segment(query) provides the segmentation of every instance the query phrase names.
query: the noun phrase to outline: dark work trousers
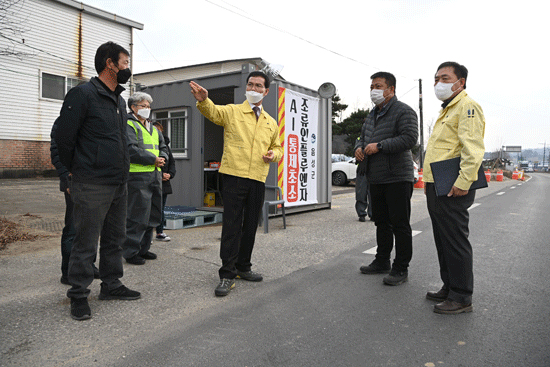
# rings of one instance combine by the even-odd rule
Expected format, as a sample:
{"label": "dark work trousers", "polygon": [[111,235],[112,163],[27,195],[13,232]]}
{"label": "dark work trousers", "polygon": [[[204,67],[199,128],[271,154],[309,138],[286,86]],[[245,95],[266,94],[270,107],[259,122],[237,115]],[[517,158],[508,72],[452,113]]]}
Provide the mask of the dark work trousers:
{"label": "dark work trousers", "polygon": [[367,215],[372,219],[372,210],[371,201],[372,201],[369,189],[369,185],[367,180],[366,175],[357,174],[355,184],[355,200],[356,198],[355,208],[358,216],[363,217]]}
{"label": "dark work trousers", "polygon": [[68,276],[69,261],[75,235],[75,230],[73,220],[73,204],[71,196],[65,191],[64,193],[66,206],[65,211],[64,227],[62,231],[61,242],[61,250],[62,260],[61,269],[63,278]]}
{"label": "dark work trousers", "polygon": [[449,291],[448,299],[464,304],[471,304],[473,291],[473,250],[468,238],[469,234],[469,214],[468,209],[473,203],[475,199],[475,190],[470,190],[466,196],[458,197],[436,196],[434,184],[426,182],[427,207],[431,218],[434,237],[440,268],[440,275],[443,282],[443,288]]}
{"label": "dark work trousers", "polygon": [[164,211],[164,207],[165,209],[168,194],[163,193],[162,196],[161,216],[161,220],[159,225],[156,228],[156,234],[158,234],[163,233],[164,229],[165,224],[166,226],[166,221]]}
{"label": "dark work trousers", "polygon": [[[61,264],[62,277],[68,277],[68,273],[69,261],[70,257],[75,234],[74,222],[73,217],[73,204],[71,196],[66,192],[64,192],[66,206],[64,223],[64,227],[62,231],[61,242],[62,266]],[[96,256],[94,256],[94,264],[96,260]]]}
{"label": "dark work trousers", "polygon": [[160,173],[159,171],[150,172],[130,173],[128,181],[128,200],[126,233],[127,237],[123,247],[123,255],[126,260],[137,255],[144,255],[149,251],[153,237],[153,229],[159,225],[162,217],[162,193]]}
{"label": "dark work trousers", "polygon": [[223,186],[222,193],[224,208],[220,255],[222,262],[222,266],[219,270],[220,279],[232,279],[236,277],[236,270],[243,271],[249,271],[251,268],[251,257],[254,245],[259,218],[264,201],[265,189],[265,184],[259,181],[223,174],[222,179]]}
{"label": "dark work trousers", "polygon": [[99,242],[100,252],[99,270],[102,282],[111,290],[123,285],[119,279],[123,276],[122,253],[122,246],[124,242],[126,229],[127,188],[126,184],[116,185],[101,185],[72,182],[70,186],[70,191],[73,202],[73,214],[75,230],[75,236],[70,257],[68,279],[72,286],[67,292],[67,296],[71,298],[85,298],[89,295],[90,291],[87,287],[91,284],[94,278],[93,263],[96,256]]}
{"label": "dark work trousers", "polygon": [[370,184],[373,217],[376,226],[377,248],[376,261],[381,264],[388,263],[390,259],[395,236],[395,249],[396,255],[392,266],[392,270],[399,271],[407,271],[409,263],[412,257],[412,232],[410,224],[411,205],[410,200],[412,196],[413,188],[413,182],[396,182],[398,183],[380,184]]}

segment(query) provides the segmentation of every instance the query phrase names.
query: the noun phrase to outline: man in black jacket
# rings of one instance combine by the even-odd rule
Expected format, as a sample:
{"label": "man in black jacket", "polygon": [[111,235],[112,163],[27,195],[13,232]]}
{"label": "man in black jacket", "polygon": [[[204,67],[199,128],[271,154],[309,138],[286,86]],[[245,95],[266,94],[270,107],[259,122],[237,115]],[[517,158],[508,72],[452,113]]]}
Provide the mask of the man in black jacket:
{"label": "man in black jacket", "polygon": [[[379,72],[371,75],[371,99],[376,106],[368,116],[362,128],[360,141],[356,145],[355,155],[360,164],[359,170],[366,174],[370,187],[373,217],[376,226],[377,252],[375,259],[370,265],[361,267],[360,271],[365,274],[390,273],[382,281],[389,285],[398,285],[408,280],[408,266],[412,256],[412,231],[410,225],[410,216],[411,210],[410,199],[412,195],[414,178],[412,154],[410,149],[416,144],[418,137],[418,124],[416,112],[407,105],[397,100],[395,96],[396,80],[392,74],[385,72]],[[390,267],[390,258],[395,236],[396,257]]]}
{"label": "man in black jacket", "polygon": [[70,181],[69,186],[74,206],[74,214],[75,235],[69,263],[68,279],[72,286],[66,294],[71,300],[71,316],[78,321],[91,318],[91,312],[87,299],[90,292],[88,287],[93,281],[93,260],[96,253],[100,236],[100,256],[99,269],[102,282],[99,300],[118,299],[131,300],[140,298],[140,293],[129,289],[122,284],[120,279],[123,275],[122,248],[125,239],[127,200],[127,182],[129,171],[129,154],[127,146],[127,126],[126,103],[120,95],[124,88],[119,84],[125,84],[131,75],[129,65],[129,53],[122,47],[112,42],[107,42],[99,47],[95,56],[95,67],[99,77],[92,78],[89,82],[73,88],[67,93],[59,116],[55,123],[57,126],[53,136],[58,149],[60,163],[70,171]]}
{"label": "man in black jacket", "polygon": [[[73,203],[70,196],[69,181],[69,172],[66,167],[61,164],[59,157],[57,146],[54,139],[52,138],[50,147],[51,157],[51,161],[54,166],[55,167],[60,180],[60,191],[64,193],[66,206],[65,210],[64,227],[62,231],[61,242],[61,247],[62,263],[61,267],[62,275],[60,279],[61,284],[70,285],[68,278],[68,270],[69,262],[73,241],[75,236],[75,232],[73,220]],[[94,279],[99,279],[99,270],[93,263]],[[56,127],[55,123],[52,129],[52,137]]]}

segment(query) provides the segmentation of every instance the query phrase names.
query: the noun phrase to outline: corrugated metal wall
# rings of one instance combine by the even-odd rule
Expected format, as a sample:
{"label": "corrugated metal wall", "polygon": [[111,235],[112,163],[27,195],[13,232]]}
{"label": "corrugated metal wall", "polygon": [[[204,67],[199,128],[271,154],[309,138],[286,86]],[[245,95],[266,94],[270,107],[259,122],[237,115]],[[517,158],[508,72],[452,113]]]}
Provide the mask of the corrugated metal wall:
{"label": "corrugated metal wall", "polygon": [[[16,140],[49,141],[51,128],[61,108],[62,101],[45,99],[40,98],[40,71],[57,75],[77,77],[79,53],[83,61],[82,76],[88,79],[97,75],[94,66],[94,57],[98,46],[107,41],[116,42],[130,51],[131,27],[85,13],[82,13],[76,9],[51,0],[26,0],[19,15],[22,25],[29,30],[21,35],[26,45],[17,45],[17,51],[32,53],[20,59],[14,56],[0,56],[0,101],[2,101],[3,112],[0,116],[0,139]],[[9,44],[8,40],[0,38],[0,47]],[[128,91],[123,96],[126,100],[129,95]],[[80,28],[82,33],[79,38]]]}

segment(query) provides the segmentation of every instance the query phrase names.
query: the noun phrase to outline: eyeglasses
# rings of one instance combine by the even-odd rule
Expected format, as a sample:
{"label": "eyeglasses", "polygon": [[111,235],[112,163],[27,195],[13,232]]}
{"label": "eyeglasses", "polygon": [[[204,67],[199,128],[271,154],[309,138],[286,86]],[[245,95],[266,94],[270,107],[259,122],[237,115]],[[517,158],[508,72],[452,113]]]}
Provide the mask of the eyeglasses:
{"label": "eyeglasses", "polygon": [[148,105],[144,105],[138,104],[135,106],[138,106],[144,108],[150,109],[150,106]]}

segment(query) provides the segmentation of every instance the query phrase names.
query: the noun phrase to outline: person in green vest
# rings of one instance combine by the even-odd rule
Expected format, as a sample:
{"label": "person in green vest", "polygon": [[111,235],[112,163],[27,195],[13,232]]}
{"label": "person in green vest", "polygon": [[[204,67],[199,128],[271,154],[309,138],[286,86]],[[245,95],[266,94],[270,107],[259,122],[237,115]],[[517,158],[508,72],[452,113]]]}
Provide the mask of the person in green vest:
{"label": "person in green vest", "polygon": [[127,129],[128,135],[128,146],[130,157],[130,164],[128,184],[128,199],[126,233],[127,237],[123,247],[123,256],[129,264],[142,265],[148,260],[156,259],[157,255],[149,251],[152,241],[153,229],[159,225],[162,217],[162,195],[160,167],[164,166],[168,153],[162,134],[153,125],[149,120],[151,110],[150,106],[153,100],[150,95],[142,92],[136,92],[127,100],[131,110],[129,116]]}

